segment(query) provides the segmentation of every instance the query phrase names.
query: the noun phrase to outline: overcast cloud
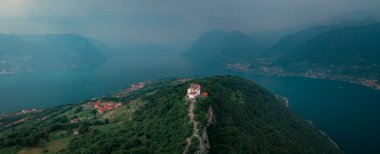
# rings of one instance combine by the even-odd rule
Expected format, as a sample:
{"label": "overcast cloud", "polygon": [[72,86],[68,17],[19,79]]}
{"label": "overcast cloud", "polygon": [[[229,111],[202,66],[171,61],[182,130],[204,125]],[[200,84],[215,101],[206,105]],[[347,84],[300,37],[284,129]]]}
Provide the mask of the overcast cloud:
{"label": "overcast cloud", "polygon": [[19,34],[34,33],[40,34],[53,33],[65,33],[74,32],[103,41],[111,45],[121,45],[127,42],[132,42],[145,43],[150,42],[186,48],[191,42],[197,39],[202,33],[212,29],[219,29],[229,31],[238,30],[246,32],[250,32],[266,30],[276,30],[314,22],[322,21],[341,13],[359,10],[372,10],[380,8],[380,1],[376,0],[233,0],[156,0],[147,1],[141,0],[0,0],[0,33],[15,33]]}

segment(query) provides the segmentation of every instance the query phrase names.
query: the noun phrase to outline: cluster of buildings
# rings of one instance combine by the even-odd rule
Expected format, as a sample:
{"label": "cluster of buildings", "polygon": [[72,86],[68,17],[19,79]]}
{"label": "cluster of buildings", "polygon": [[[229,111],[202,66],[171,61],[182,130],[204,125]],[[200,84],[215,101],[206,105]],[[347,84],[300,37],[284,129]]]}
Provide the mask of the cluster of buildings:
{"label": "cluster of buildings", "polygon": [[43,111],[41,110],[40,110],[33,108],[31,109],[24,109],[20,111],[16,112],[12,112],[0,115],[0,120],[8,117],[12,117],[17,116],[23,114],[27,114],[37,112]]}
{"label": "cluster of buildings", "polygon": [[131,84],[131,87],[129,89],[130,91],[134,91],[142,88],[146,85],[145,84],[144,82],[141,82],[137,84]]}
{"label": "cluster of buildings", "polygon": [[88,105],[89,106],[92,108],[93,108],[97,109],[98,113],[103,113],[107,111],[115,109],[123,105],[122,104],[121,102],[116,103],[114,102],[104,102],[98,101],[96,102],[89,102]]}
{"label": "cluster of buildings", "polygon": [[38,110],[34,108],[30,109],[24,109],[20,112],[25,113],[31,113],[39,111],[40,110]]}
{"label": "cluster of buildings", "polygon": [[239,71],[247,71],[249,69],[249,65],[247,64],[239,63],[235,63],[233,64],[227,64],[226,63],[225,68],[232,70]]}
{"label": "cluster of buildings", "polygon": [[4,70],[3,68],[1,72],[0,70],[0,75],[5,74],[6,74],[5,68]]}
{"label": "cluster of buildings", "polygon": [[191,84],[189,88],[187,90],[187,94],[188,98],[193,99],[200,97],[208,97],[208,92],[201,92],[201,86],[198,84],[193,84],[195,83]]}
{"label": "cluster of buildings", "polygon": [[184,83],[191,80],[190,78],[181,78],[176,80],[179,81],[177,82]]}
{"label": "cluster of buildings", "polygon": [[113,96],[117,98],[123,97],[124,96],[129,93],[145,87],[145,83],[143,82],[141,82],[137,84],[131,84],[130,88],[128,88],[119,92],[115,93]]}
{"label": "cluster of buildings", "polygon": [[380,82],[379,84],[377,80],[362,79],[358,81],[360,82],[360,84],[365,86],[380,90]]}

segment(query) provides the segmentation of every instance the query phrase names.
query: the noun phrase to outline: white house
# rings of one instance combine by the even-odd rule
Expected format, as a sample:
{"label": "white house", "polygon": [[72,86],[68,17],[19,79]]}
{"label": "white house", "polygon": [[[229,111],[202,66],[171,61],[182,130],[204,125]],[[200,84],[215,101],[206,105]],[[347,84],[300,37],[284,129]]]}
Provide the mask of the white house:
{"label": "white house", "polygon": [[201,86],[198,84],[191,84],[187,91],[187,96],[191,99],[193,99],[199,96],[201,91]]}
{"label": "white house", "polygon": [[79,133],[79,132],[78,128],[73,128],[72,131],[72,135],[78,135]]}

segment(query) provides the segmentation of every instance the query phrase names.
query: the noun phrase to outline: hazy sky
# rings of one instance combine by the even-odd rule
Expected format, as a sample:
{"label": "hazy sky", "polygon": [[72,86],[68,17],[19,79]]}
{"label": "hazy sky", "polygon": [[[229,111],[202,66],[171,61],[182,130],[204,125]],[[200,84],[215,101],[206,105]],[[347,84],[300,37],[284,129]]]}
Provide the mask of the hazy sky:
{"label": "hazy sky", "polygon": [[45,34],[48,33],[61,33],[76,32],[95,39],[101,40],[111,45],[120,45],[126,42],[137,42],[142,43],[149,42],[175,46],[184,48],[199,37],[202,33],[212,29],[218,29],[230,31],[235,30],[240,30],[245,32],[249,32],[265,30],[275,30],[313,22],[322,21],[340,13],[357,10],[367,10],[380,8],[380,0],[152,0],[148,1],[144,0],[0,0],[0,33],[16,33],[20,34],[31,33]]}

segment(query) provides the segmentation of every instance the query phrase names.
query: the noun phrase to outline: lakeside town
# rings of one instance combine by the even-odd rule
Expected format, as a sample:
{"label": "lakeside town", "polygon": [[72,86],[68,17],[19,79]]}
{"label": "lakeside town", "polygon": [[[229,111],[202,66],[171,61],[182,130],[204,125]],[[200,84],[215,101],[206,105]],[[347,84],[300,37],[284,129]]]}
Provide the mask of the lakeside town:
{"label": "lakeside town", "polygon": [[23,109],[20,111],[7,113],[0,115],[0,120],[5,118],[17,116],[24,114],[28,114],[43,111],[35,108],[31,108],[29,109]]}
{"label": "lakeside town", "polygon": [[5,70],[7,69],[2,69],[0,72],[0,76],[3,75],[11,74],[16,73],[18,72],[13,72]]}
{"label": "lakeside town", "polygon": [[141,82],[137,84],[131,84],[130,87],[127,88],[123,90],[117,92],[111,95],[114,96],[112,97],[118,98],[126,96],[128,93],[144,88],[146,84],[145,82]]}
{"label": "lakeside town", "polygon": [[[17,117],[17,116],[29,114],[38,112],[43,111],[35,108],[31,108],[29,109],[23,109],[20,111],[16,112],[12,112],[0,115],[0,120],[8,118]],[[5,125],[3,126],[8,127],[18,124],[23,123],[31,119],[32,118],[26,117],[24,118],[22,118],[10,123],[4,123],[0,122],[0,126]]]}
{"label": "lakeside town", "polygon": [[250,73],[255,75],[270,76],[283,76],[281,77],[290,76],[288,77],[294,76],[310,78],[321,79],[341,81],[364,86],[368,87],[373,89],[380,90],[380,81],[375,79],[371,79],[362,77],[357,77],[349,75],[344,75],[339,72],[344,68],[333,68],[325,69],[327,68],[319,69],[309,69],[301,71],[287,71],[280,67],[274,66],[269,66],[268,63],[262,62],[255,67],[249,67],[252,65],[248,64],[240,63],[226,64],[224,68],[234,71]]}

